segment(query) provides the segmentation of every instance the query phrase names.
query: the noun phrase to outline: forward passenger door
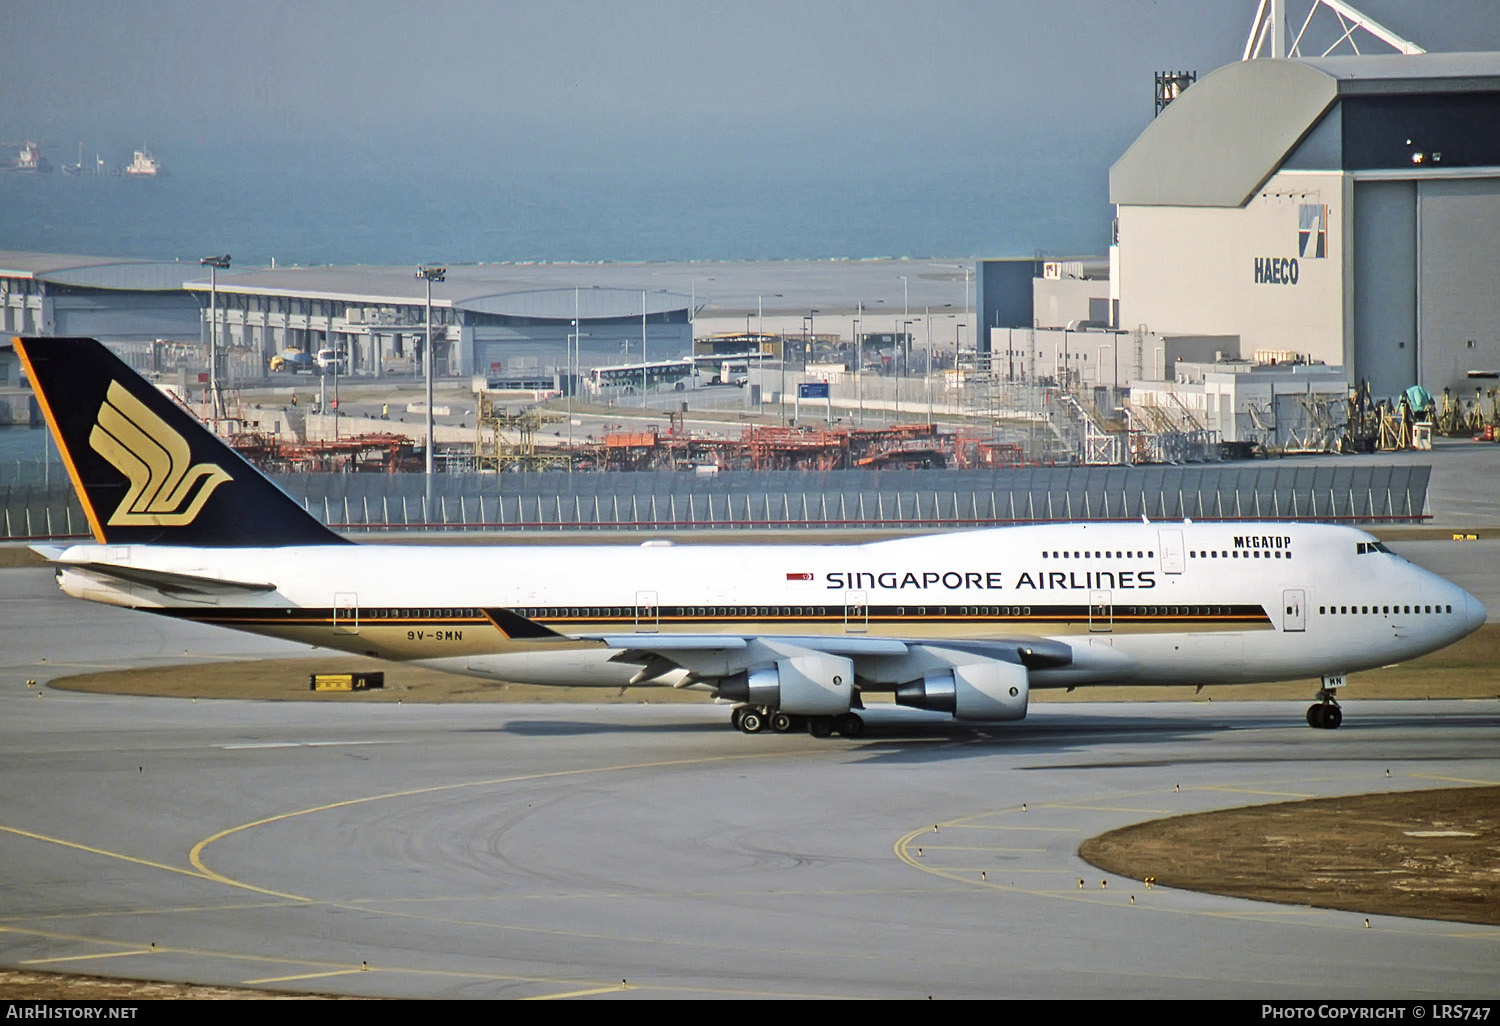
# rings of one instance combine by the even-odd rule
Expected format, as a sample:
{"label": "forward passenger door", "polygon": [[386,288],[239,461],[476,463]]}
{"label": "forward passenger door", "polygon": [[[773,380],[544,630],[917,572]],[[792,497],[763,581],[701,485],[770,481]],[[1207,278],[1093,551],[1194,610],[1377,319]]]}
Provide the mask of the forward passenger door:
{"label": "forward passenger door", "polygon": [[1301,632],[1306,630],[1305,590],[1301,589],[1288,589],[1284,591],[1282,628],[1284,632]]}

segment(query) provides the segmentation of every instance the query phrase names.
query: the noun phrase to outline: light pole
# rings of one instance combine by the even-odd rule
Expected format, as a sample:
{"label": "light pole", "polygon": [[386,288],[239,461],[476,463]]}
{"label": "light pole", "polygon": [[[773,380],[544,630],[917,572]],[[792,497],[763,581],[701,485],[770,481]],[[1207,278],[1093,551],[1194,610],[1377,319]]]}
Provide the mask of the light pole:
{"label": "light pole", "polygon": [[423,265],[417,269],[415,276],[424,280],[426,287],[426,342],[424,352],[424,364],[426,407],[426,440],[424,522],[430,518],[433,498],[435,441],[433,376],[434,370],[432,321],[432,284],[445,281],[446,267],[435,265]]}
{"label": "light pole", "polygon": [[932,429],[933,423],[933,354],[932,339],[929,339],[929,345],[927,345],[927,426]]}
{"label": "light pole", "polygon": [[[903,283],[903,317],[910,317],[909,300],[909,284],[907,276],[900,276]],[[908,336],[905,347],[904,373],[909,375],[910,355],[910,341]]]}
{"label": "light pole", "polygon": [[[781,386],[782,400],[781,407],[783,428],[786,426],[786,411],[785,400],[786,378],[786,361],[785,344],[783,340],[782,367],[782,382]],[[802,331],[804,369],[806,360],[806,354],[811,334],[813,317],[810,315],[803,318]]]}
{"label": "light pole", "polygon": [[[902,334],[906,351],[906,365],[904,369],[904,376],[908,378],[914,374],[911,365],[911,354],[912,338],[911,327],[916,321],[907,318],[902,325]],[[899,395],[901,387],[900,380],[898,378],[898,410],[899,408]]]}
{"label": "light pole", "polygon": [[568,443],[568,472],[572,473],[574,464],[573,411],[573,393],[577,385],[581,361],[579,350],[582,337],[589,337],[579,331],[581,321],[580,290],[575,286],[575,316],[572,322],[572,330],[569,334],[566,354],[567,364],[566,389],[567,395]]}
{"label": "light pole", "polygon": [[210,334],[210,353],[209,366],[210,388],[210,415],[216,427],[220,414],[219,389],[217,375],[218,354],[217,349],[218,326],[216,308],[216,269],[229,269],[231,262],[230,253],[222,256],[211,256],[200,259],[200,266],[209,266],[211,279]]}
{"label": "light pole", "polygon": [[567,390],[568,444],[570,473],[572,464],[573,438],[573,392],[576,384],[574,371],[575,357],[575,349],[578,344],[579,334],[579,318],[577,314],[577,292],[575,289],[575,317],[572,322],[565,349],[566,369],[565,385]]}
{"label": "light pole", "polygon": [[854,323],[854,331],[856,347],[855,373],[857,394],[857,423],[862,426],[863,420],[862,374],[863,370],[862,349],[862,301],[858,301],[857,306],[857,311]]}
{"label": "light pole", "polygon": [[962,330],[967,325],[963,322],[957,322],[955,326],[954,392],[954,404],[956,413],[961,406],[963,383],[960,370],[960,342]]}

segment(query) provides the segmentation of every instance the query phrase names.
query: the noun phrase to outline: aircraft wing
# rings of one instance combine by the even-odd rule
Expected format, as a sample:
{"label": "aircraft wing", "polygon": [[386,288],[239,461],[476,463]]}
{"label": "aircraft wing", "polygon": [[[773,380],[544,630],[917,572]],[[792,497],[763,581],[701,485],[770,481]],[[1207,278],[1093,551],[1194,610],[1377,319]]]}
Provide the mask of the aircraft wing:
{"label": "aircraft wing", "polygon": [[621,649],[611,659],[616,662],[640,664],[641,668],[630,680],[631,686],[656,679],[673,671],[687,670],[675,686],[683,687],[728,676],[765,663],[770,658],[791,653],[821,653],[846,657],[903,656],[908,652],[906,643],[896,640],[849,636],[781,636],[678,634],[654,634],[642,632],[586,638],[603,642],[607,647]]}
{"label": "aircraft wing", "polygon": [[1069,666],[1074,660],[1074,649],[1065,643],[1033,637],[977,641],[922,640],[848,635],[727,635],[634,633],[589,637],[619,651],[612,659],[617,662],[642,664],[632,684],[655,679],[673,670],[688,670],[681,686],[749,670],[783,656],[813,654],[850,659],[862,679],[877,680],[888,676],[882,669],[894,670],[909,660],[924,662],[1000,662],[1023,665],[1029,670],[1056,669]]}
{"label": "aircraft wing", "polygon": [[[626,650],[617,659],[621,661],[636,661],[625,657],[633,653],[658,654],[673,652],[685,654],[695,652],[746,649],[757,636],[751,635],[654,634],[632,633],[597,637],[609,647]],[[765,637],[832,654],[845,655],[904,655],[908,650],[907,643],[897,639],[873,638],[858,636],[791,636],[776,635]]]}

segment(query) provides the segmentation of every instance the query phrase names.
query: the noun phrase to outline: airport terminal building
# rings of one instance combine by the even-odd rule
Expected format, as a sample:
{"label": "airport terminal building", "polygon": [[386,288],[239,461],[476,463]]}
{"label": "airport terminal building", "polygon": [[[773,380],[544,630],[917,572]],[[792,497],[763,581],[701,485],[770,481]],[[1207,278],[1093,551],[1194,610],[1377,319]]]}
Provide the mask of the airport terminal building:
{"label": "airport terminal building", "polygon": [[197,301],[183,289],[184,278],[198,266],[166,261],[9,251],[0,251],[0,337],[23,335],[91,336],[117,343],[149,342],[161,336],[197,338],[202,317]]}
{"label": "airport terminal building", "polygon": [[1118,328],[1164,335],[1239,336],[1241,354],[1277,350],[1345,368],[1351,381],[1368,379],[1376,396],[1393,396],[1413,384],[1468,393],[1500,367],[1500,53],[1451,53],[1243,61],[1208,74],[1169,104],[1110,170],[1110,194],[1118,212],[1109,283]]}
{"label": "airport terminal building", "polygon": [[[570,287],[547,281],[530,269],[490,264],[448,268],[445,280],[432,286],[431,317],[437,370],[443,375],[506,374],[529,368],[562,366],[574,333],[581,363],[618,362],[622,354],[640,360],[643,341],[648,354],[681,355],[691,350],[687,297],[660,290],[613,287]],[[211,282],[200,278],[183,286],[216,312],[222,344],[232,351],[249,351],[263,362],[286,348],[314,353],[326,347],[347,354],[346,370],[352,374],[415,373],[427,330],[427,283],[407,269],[382,267],[264,268],[220,274],[210,300]]]}

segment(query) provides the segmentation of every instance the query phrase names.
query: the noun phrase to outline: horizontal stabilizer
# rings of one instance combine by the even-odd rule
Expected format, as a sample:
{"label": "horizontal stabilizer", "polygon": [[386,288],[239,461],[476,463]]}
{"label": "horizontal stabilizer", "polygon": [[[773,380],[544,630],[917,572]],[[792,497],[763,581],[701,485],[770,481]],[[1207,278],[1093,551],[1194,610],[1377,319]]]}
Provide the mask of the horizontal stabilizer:
{"label": "horizontal stabilizer", "polygon": [[233,581],[212,577],[93,562],[83,563],[67,562],[52,560],[53,565],[70,570],[80,570],[148,587],[169,595],[216,595],[270,592],[276,590],[276,585],[268,583]]}

